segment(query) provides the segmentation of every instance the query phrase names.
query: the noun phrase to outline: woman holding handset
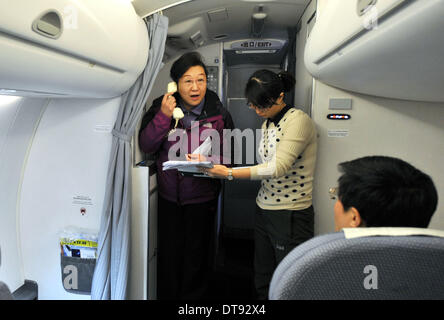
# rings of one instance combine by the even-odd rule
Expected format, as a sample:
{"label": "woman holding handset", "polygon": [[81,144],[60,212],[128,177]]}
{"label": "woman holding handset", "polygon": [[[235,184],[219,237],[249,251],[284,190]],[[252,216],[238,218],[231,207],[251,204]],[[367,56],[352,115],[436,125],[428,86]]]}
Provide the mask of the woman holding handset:
{"label": "woman holding handset", "polygon": [[[191,147],[192,131],[204,137],[204,130],[213,129],[219,133],[221,144],[223,143],[223,129],[233,129],[234,125],[230,114],[223,106],[216,93],[207,88],[207,69],[198,53],[192,52],[183,55],[175,61],[170,70],[170,76],[177,85],[177,91],[173,92],[175,88],[169,88],[165,95],[154,100],[153,104],[143,118],[139,138],[139,146],[143,152],[156,154],[158,193],[158,299],[202,299],[208,286],[212,250],[211,244],[215,236],[215,218],[217,210],[217,200],[220,189],[220,181],[216,179],[202,178],[182,175],[176,170],[162,171],[162,163],[169,160],[170,150],[178,150],[176,143],[182,143],[184,161],[186,153],[192,153]],[[199,144],[203,142],[198,136]]]}
{"label": "woman holding handset", "polygon": [[266,299],[268,295],[268,290],[272,275],[276,267],[289,251],[301,243],[314,236],[314,212],[312,204],[312,188],[317,148],[317,136],[314,122],[304,112],[284,103],[284,94],[294,88],[295,80],[293,76],[285,72],[277,74],[268,70],[259,70],[250,77],[245,88],[245,94],[249,107],[255,110],[256,114],[265,119],[262,126],[262,139],[259,145],[259,153],[262,159],[262,164],[245,168],[229,168],[223,165],[216,165],[211,169],[201,169],[209,176],[218,178],[263,180],[256,199],[257,209],[255,217],[255,283],[258,299]]}

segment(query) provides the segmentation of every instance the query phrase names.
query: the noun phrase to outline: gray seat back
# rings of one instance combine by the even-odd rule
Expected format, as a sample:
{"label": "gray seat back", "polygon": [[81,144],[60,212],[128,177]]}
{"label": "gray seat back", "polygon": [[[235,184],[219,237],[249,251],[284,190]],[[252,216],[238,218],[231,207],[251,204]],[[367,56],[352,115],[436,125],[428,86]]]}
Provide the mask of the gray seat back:
{"label": "gray seat back", "polygon": [[[0,281],[0,300],[13,300],[13,297],[8,287],[4,282]],[[0,267],[1,265],[1,248],[0,250]]]}
{"label": "gray seat back", "polygon": [[[377,300],[392,299],[444,299],[444,232],[435,230],[409,228],[414,234],[391,236],[383,235],[346,238],[347,231],[318,236],[297,247],[286,256],[274,272],[270,287],[269,298],[273,300],[316,299],[373,299]],[[405,228],[361,228],[367,231],[374,229],[383,229],[401,230]]]}
{"label": "gray seat back", "polygon": [[13,297],[7,285],[1,281],[0,282],[0,300],[13,300]]}

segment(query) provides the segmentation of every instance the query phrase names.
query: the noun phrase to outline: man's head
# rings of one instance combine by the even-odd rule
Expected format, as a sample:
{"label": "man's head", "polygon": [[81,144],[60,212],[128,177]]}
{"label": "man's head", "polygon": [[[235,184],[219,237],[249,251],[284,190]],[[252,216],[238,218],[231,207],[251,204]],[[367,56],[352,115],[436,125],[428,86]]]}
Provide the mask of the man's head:
{"label": "man's head", "polygon": [[426,228],[437,206],[438,196],[433,182],[430,177],[406,162],[396,158],[381,156],[368,156],[339,164],[339,169],[342,174],[338,180],[339,184],[337,192],[338,199],[334,207],[335,217],[335,227],[336,231],[346,227],[411,227]]}

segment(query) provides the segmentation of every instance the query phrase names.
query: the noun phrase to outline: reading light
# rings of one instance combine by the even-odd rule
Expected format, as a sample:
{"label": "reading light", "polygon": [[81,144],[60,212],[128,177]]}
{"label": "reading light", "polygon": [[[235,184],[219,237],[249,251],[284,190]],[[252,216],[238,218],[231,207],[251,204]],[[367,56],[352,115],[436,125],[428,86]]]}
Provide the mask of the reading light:
{"label": "reading light", "polygon": [[258,12],[252,14],[252,36],[257,38],[261,37],[264,28],[265,20],[267,16],[267,15],[263,10],[263,6],[259,6],[258,8]]}

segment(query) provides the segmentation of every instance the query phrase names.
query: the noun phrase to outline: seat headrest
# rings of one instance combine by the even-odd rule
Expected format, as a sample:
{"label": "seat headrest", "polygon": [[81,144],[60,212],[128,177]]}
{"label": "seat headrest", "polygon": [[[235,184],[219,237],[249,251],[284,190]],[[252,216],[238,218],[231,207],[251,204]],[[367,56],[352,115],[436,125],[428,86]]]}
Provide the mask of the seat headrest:
{"label": "seat headrest", "polygon": [[376,227],[372,228],[343,228],[344,235],[346,239],[351,239],[363,237],[382,236],[425,236],[444,237],[444,231],[424,228],[410,228],[388,227]]}
{"label": "seat headrest", "polygon": [[[441,268],[444,263],[444,231],[438,230],[415,228],[350,228],[337,232],[318,236],[305,242],[292,250],[280,263],[274,272],[270,285],[269,298],[273,300],[314,299],[370,299],[374,300],[401,299],[444,299],[444,275]],[[374,281],[371,286],[365,286],[369,280]]]}

